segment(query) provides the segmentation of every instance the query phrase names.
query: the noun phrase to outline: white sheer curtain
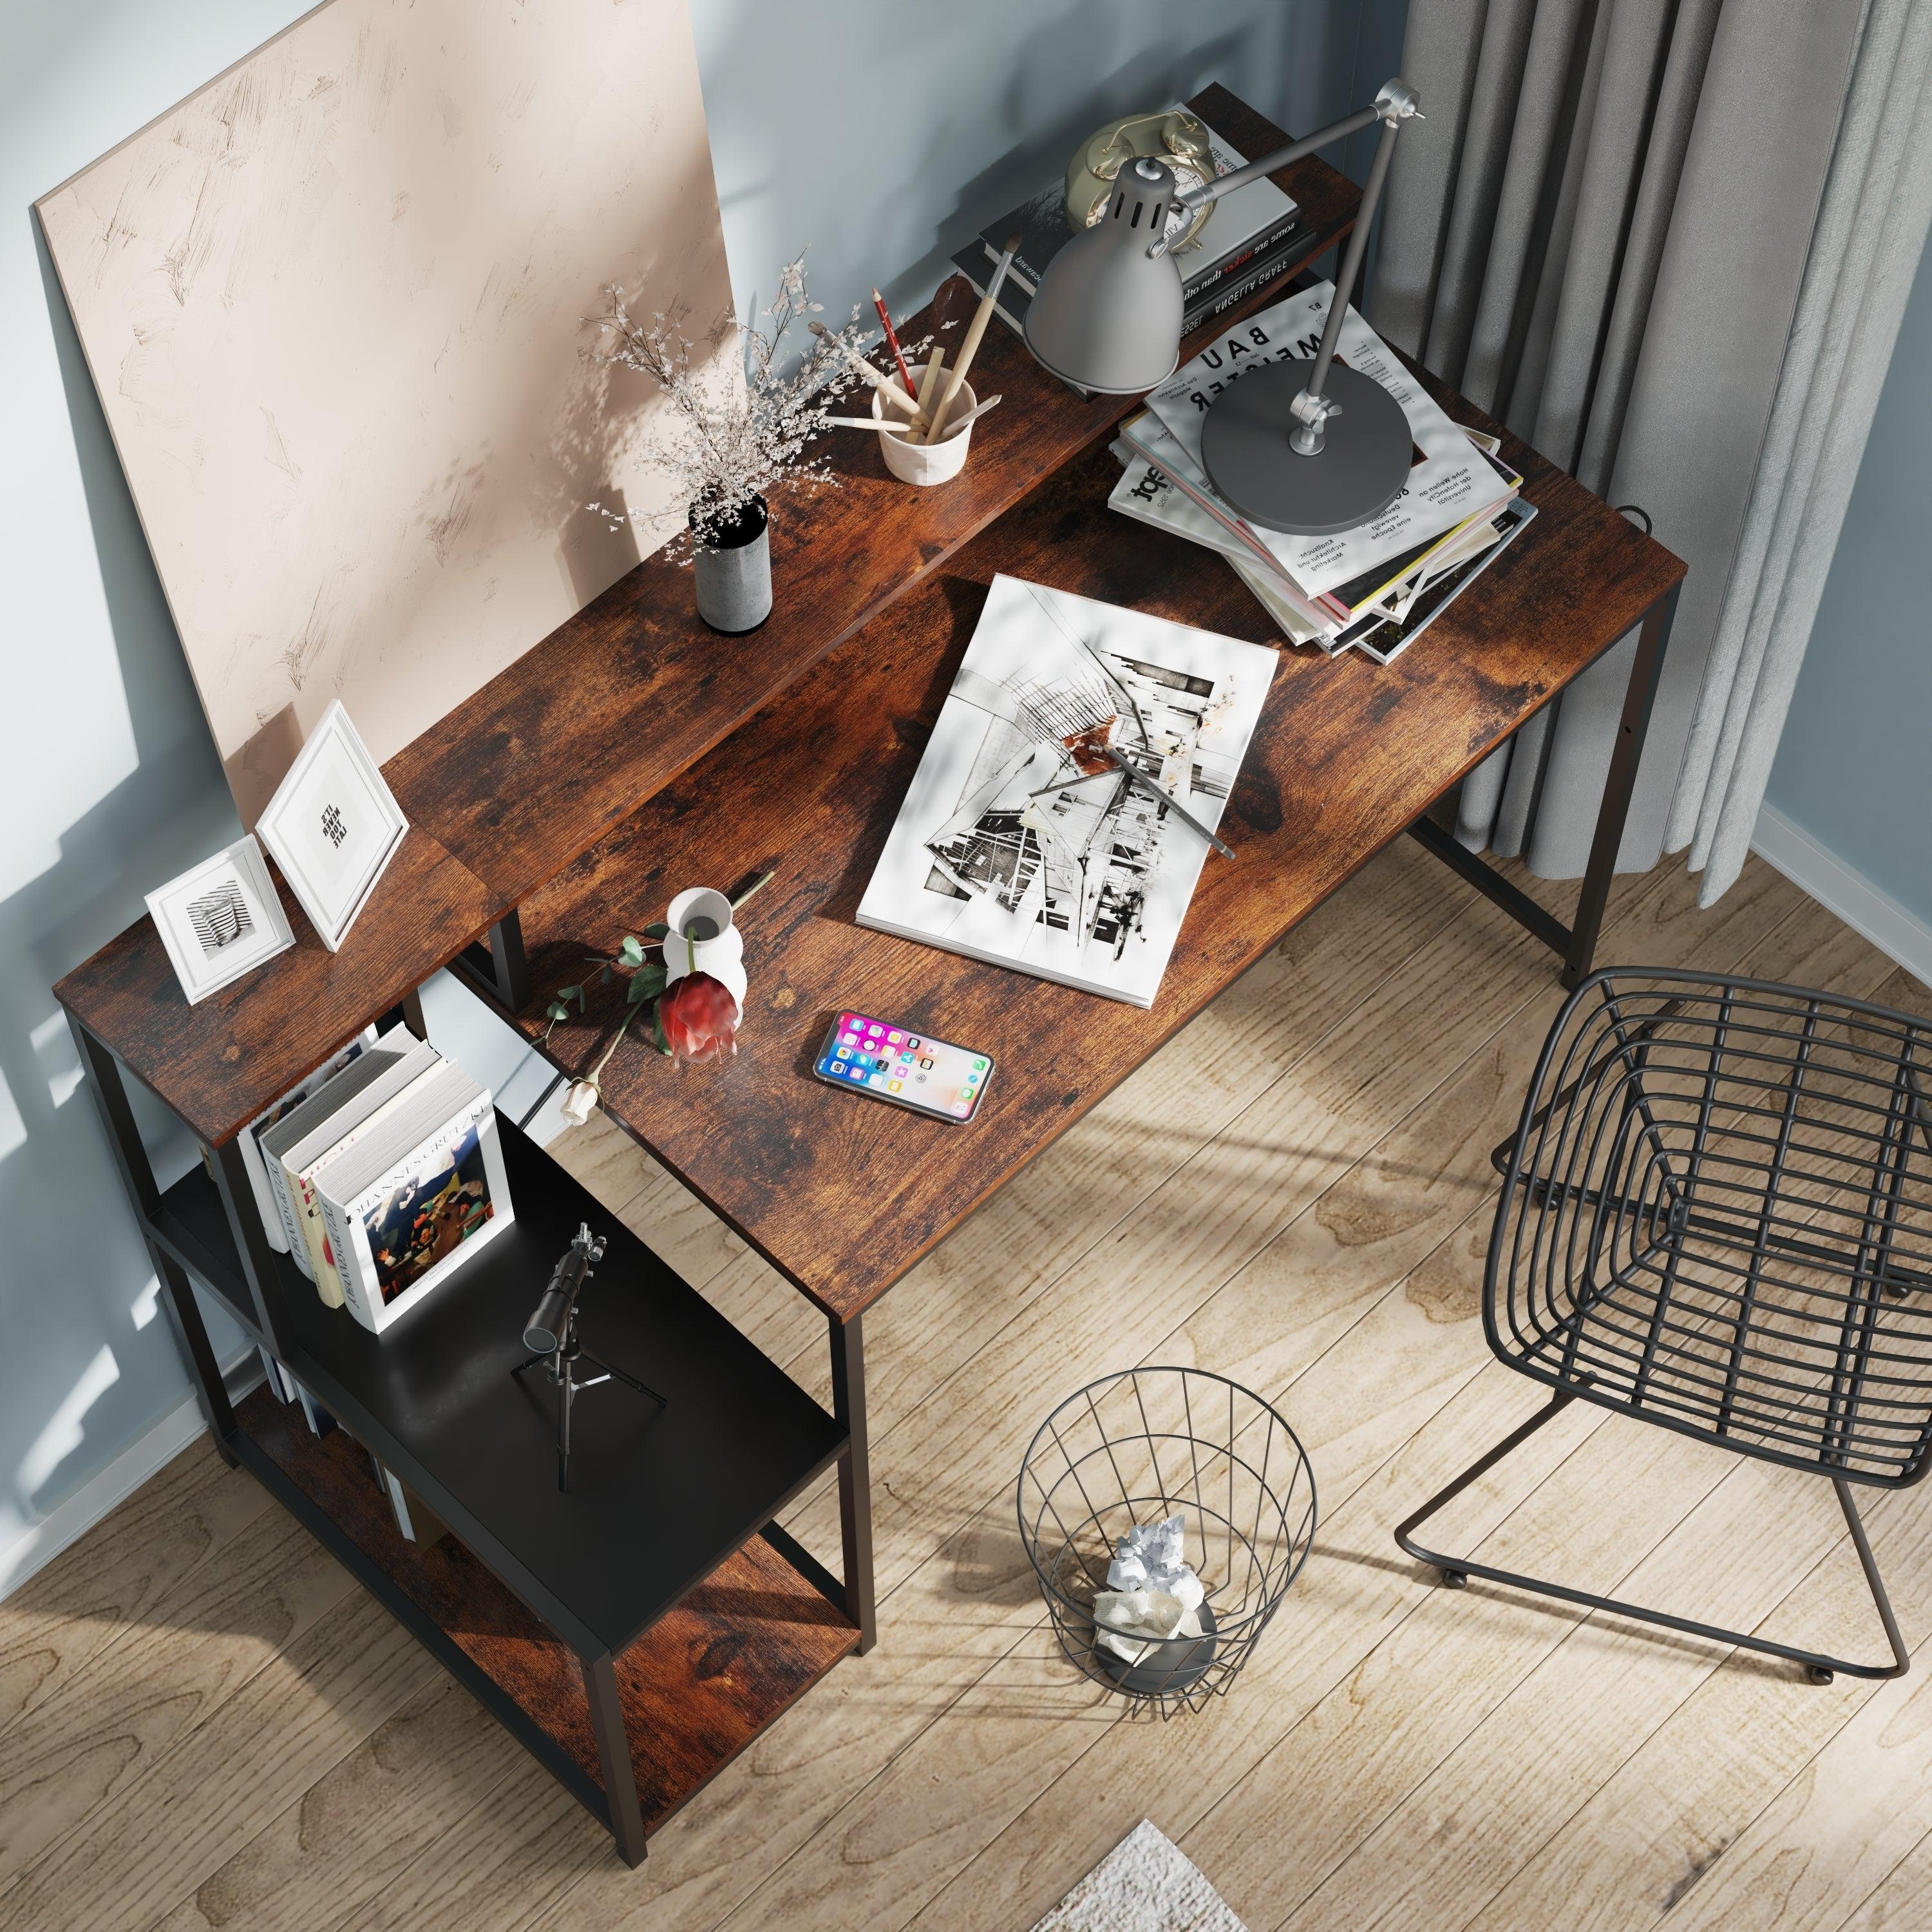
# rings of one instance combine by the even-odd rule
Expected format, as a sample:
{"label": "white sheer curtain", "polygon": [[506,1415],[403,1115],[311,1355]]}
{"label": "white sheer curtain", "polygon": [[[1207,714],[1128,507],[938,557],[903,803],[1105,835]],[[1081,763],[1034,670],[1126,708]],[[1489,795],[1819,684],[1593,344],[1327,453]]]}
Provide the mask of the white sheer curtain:
{"label": "white sheer curtain", "polygon": [[[1740,862],[1817,593],[1772,584],[1816,537],[1820,585],[1844,502],[1808,484],[1796,501],[1782,473],[1830,441],[1847,490],[1911,275],[1909,260],[1891,305],[1869,299],[1840,329],[1831,430],[1815,411],[1804,434],[1804,331],[1824,291],[1838,224],[1848,238],[1871,218],[1856,182],[1882,182],[1894,256],[1909,240],[1908,137],[1864,103],[1880,70],[1891,76],[1894,110],[1923,128],[1925,102],[1898,74],[1932,27],[1930,0],[1412,0],[1403,66],[1430,118],[1405,134],[1390,186],[1370,316],[1394,339],[1614,503],[1638,503],[1690,567],[1620,856],[1622,869],[1646,870],[1693,835],[1671,806],[1682,770],[1694,824],[1708,798],[1712,888],[1729,882],[1714,857],[1738,823]],[[1615,736],[1634,638],[1628,639],[1465,782],[1458,833],[1471,846],[1520,854],[1544,877],[1581,874]],[[1733,564],[1756,556],[1750,592],[1760,616],[1736,618]]]}

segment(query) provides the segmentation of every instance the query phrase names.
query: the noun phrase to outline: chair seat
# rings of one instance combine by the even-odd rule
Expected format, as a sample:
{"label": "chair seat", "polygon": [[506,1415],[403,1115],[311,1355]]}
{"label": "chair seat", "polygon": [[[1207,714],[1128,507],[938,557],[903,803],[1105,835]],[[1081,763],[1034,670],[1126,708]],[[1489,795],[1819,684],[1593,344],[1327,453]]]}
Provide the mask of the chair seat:
{"label": "chair seat", "polygon": [[1612,968],[1584,982],[1553,1024],[1508,1156],[1484,1288],[1486,1333],[1500,1359],[1548,1385],[1744,1453],[1870,1484],[1905,1484],[1924,1474],[1932,1424],[1932,1026],[1890,1010],[1768,982]]}

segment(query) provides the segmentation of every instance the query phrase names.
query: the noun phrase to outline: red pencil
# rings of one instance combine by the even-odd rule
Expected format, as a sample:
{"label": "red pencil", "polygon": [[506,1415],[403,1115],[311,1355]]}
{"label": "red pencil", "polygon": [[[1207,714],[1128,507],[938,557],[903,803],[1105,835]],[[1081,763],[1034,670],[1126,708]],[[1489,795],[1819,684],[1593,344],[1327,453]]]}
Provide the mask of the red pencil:
{"label": "red pencil", "polygon": [[885,339],[892,353],[901,380],[909,396],[916,397],[917,389],[907,364],[886,305],[880,292],[875,286],[872,292],[872,298],[883,325]]}

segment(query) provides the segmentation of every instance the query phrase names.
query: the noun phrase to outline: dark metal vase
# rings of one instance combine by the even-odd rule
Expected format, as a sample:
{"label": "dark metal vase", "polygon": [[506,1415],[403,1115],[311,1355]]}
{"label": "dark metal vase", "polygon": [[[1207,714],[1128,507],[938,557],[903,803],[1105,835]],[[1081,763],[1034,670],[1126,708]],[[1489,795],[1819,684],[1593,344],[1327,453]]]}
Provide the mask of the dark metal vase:
{"label": "dark metal vase", "polygon": [[767,620],[772,606],[767,507],[759,497],[742,508],[734,521],[714,528],[711,538],[695,545],[692,564],[698,614],[710,628],[724,634],[740,634],[758,628]]}

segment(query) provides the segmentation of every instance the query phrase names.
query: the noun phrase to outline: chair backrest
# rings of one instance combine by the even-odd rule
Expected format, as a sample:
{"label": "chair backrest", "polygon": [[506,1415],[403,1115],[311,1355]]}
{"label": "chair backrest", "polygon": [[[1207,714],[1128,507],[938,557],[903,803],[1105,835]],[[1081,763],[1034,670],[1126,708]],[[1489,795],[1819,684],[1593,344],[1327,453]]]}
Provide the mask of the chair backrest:
{"label": "chair backrest", "polygon": [[1871,1004],[1774,982],[1646,969],[1606,968],[1581,984],[1550,1029],[1508,1157],[1485,1277],[1485,1329],[1498,1356],[1539,1381],[1753,1455],[1869,1484],[1903,1484],[1924,1474],[1932,1444],[1932,1023]]}

